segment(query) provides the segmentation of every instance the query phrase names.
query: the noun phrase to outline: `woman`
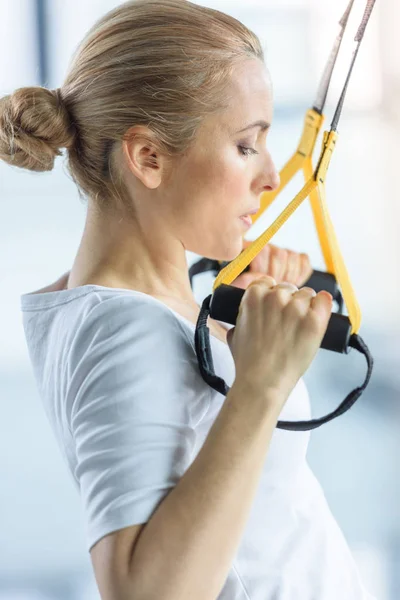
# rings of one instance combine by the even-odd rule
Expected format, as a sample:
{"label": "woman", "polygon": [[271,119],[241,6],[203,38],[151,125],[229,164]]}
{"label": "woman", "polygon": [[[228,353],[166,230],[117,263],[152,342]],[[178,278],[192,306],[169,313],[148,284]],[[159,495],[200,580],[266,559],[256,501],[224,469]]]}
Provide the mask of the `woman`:
{"label": "woman", "polygon": [[[23,88],[2,100],[0,108],[0,157],[11,164],[37,171],[51,170],[60,147],[67,147],[71,175],[88,204],[85,231],[70,273],[48,288],[21,297],[24,328],[33,369],[44,407],[82,500],[89,551],[101,597],[105,599],[286,600],[370,600],[342,534],[329,509],[323,492],[305,460],[310,433],[276,430],[277,419],[293,420],[310,418],[309,397],[302,377],[319,349],[332,309],[332,296],[263,276],[246,283],[237,323],[228,333],[221,323],[209,320],[215,371],[232,387],[226,398],[205,384],[198,369],[193,337],[199,309],[190,286],[186,250],[218,260],[233,260],[242,249],[245,221],[240,217],[258,209],[261,192],[277,188],[280,180],[265,143],[273,116],[271,84],[259,39],[242,24],[228,15],[181,0],[138,0],[120,5],[95,24],[78,48],[63,86],[54,92],[41,88]],[[303,283],[310,273],[308,266],[296,275]]]}

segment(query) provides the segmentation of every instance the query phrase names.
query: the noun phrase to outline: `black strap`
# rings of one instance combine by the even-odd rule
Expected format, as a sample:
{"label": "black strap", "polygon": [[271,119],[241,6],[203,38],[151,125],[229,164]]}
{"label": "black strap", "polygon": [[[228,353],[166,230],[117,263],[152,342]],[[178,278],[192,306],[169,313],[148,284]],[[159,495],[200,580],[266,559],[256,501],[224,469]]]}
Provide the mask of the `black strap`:
{"label": "black strap", "polygon": [[189,271],[189,277],[191,286],[193,289],[193,277],[198,274],[209,271],[213,271],[217,275],[221,269],[221,266],[218,260],[208,258],[204,257],[190,266]]}
{"label": "black strap", "polygon": [[[368,385],[371,376],[373,364],[373,359],[368,348],[360,336],[356,334],[352,334],[350,338],[349,345],[365,355],[367,363],[367,373],[363,384],[352,391],[348,395],[335,410],[322,417],[306,421],[278,421],[276,427],[282,429],[293,431],[308,431],[316,428],[343,414],[350,409]],[[209,329],[207,326],[207,321],[210,311],[211,294],[204,299],[196,325],[195,336],[195,346],[200,372],[205,382],[218,392],[226,396],[230,389],[224,380],[215,374],[210,342]]]}

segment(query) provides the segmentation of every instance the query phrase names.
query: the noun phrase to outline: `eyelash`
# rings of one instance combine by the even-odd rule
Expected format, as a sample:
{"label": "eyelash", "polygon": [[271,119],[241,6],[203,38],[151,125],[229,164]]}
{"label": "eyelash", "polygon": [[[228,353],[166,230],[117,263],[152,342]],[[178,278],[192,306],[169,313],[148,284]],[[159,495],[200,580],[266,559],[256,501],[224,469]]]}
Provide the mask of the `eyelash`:
{"label": "eyelash", "polygon": [[248,155],[260,154],[255,149],[246,147],[241,145],[239,145],[238,148],[240,152],[243,156],[250,156]]}

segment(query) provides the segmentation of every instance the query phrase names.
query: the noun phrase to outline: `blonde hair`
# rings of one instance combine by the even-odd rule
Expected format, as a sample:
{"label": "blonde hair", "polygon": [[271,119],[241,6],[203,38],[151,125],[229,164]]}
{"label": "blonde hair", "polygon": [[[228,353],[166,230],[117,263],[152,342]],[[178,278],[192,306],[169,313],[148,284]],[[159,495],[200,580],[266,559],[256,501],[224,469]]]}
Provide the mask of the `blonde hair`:
{"label": "blonde hair", "polygon": [[263,50],[257,36],[236,19],[219,11],[198,5],[186,0],[131,0],[113,9],[96,22],[76,49],[62,88],[51,90],[41,87],[24,87],[0,99],[0,159],[11,165],[35,171],[51,171],[56,156],[61,156],[60,147],[68,150],[68,170],[78,189],[80,198],[91,197],[101,210],[115,209],[119,200],[128,211],[132,201],[124,185],[116,154],[124,139],[129,140],[129,129],[135,125],[146,125],[154,135],[160,150],[168,157],[176,157],[183,154],[194,140],[198,128],[204,118],[224,107],[226,100],[224,92],[233,68],[237,62],[247,58],[258,58],[264,62]]}

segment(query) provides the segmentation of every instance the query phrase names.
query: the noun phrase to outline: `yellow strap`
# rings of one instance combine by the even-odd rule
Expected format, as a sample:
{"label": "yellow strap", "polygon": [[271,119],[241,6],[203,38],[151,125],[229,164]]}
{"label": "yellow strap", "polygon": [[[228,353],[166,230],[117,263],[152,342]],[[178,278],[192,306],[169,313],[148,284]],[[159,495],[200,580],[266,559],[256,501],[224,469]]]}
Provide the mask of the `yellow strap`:
{"label": "yellow strap", "polygon": [[304,187],[282,212],[269,228],[265,231],[255,240],[235,259],[219,272],[213,284],[213,291],[221,284],[228,285],[234,281],[252,261],[304,200],[309,196],[319,240],[328,272],[334,274],[341,288],[345,304],[348,310],[350,322],[352,326],[351,333],[358,333],[361,323],[361,312],[340,251],[326,202],[325,185],[326,174],[329,166],[331,157],[336,144],[337,133],[332,131],[324,131],[321,153],[315,170],[313,174],[311,159],[317,136],[323,120],[323,116],[310,109],[306,115],[302,137],[296,152],[286,164],[281,172],[281,184],[275,192],[262,194],[260,211],[254,216],[253,223],[257,220],[297,171],[302,167],[306,182]]}
{"label": "yellow strap", "polygon": [[325,232],[325,239],[329,245],[333,262],[333,272],[341,288],[344,302],[347,308],[350,322],[352,326],[351,333],[358,333],[361,325],[361,310],[355,295],[340,249],[326,202],[326,195],[325,182],[327,171],[332,154],[335,147],[338,134],[332,131],[328,132],[324,131],[323,144],[325,148],[324,154],[317,168],[316,173],[318,185],[317,188],[319,195],[321,210]]}
{"label": "yellow strap", "polygon": [[[280,172],[280,184],[278,188],[272,192],[265,192],[261,195],[260,202],[260,209],[256,215],[251,216],[253,225],[286,186],[287,184],[302,167],[307,157],[311,164],[311,160],[317,138],[324,120],[324,116],[311,109],[306,112],[301,138],[297,148],[293,156],[289,159]],[[310,176],[305,178],[306,182],[309,178]],[[313,171],[311,166],[311,175]]]}
{"label": "yellow strap", "polygon": [[[327,272],[333,274],[334,274],[334,270],[333,259],[330,246],[326,237],[323,217],[323,209],[320,203],[320,199],[317,187],[310,192],[310,201],[315,225]],[[313,175],[313,169],[311,159],[312,158],[308,157],[304,160],[303,169],[304,177],[307,182]]]}

